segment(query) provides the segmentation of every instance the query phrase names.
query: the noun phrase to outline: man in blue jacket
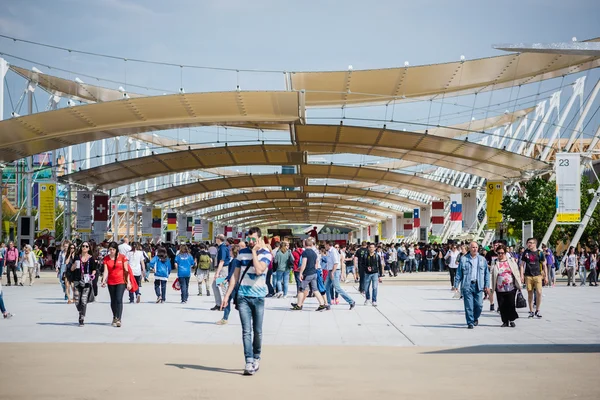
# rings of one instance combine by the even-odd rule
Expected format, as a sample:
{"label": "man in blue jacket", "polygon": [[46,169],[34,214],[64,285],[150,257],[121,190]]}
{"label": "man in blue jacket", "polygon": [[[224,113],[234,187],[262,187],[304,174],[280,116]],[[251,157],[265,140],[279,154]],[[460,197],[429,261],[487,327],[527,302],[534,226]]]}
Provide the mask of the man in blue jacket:
{"label": "man in blue jacket", "polygon": [[490,275],[486,259],[478,253],[479,248],[477,243],[473,241],[469,245],[469,253],[461,258],[459,264],[456,274],[454,284],[455,290],[461,285],[467,324],[469,330],[478,325],[478,320],[481,314],[483,305],[483,293],[489,293],[490,283]]}

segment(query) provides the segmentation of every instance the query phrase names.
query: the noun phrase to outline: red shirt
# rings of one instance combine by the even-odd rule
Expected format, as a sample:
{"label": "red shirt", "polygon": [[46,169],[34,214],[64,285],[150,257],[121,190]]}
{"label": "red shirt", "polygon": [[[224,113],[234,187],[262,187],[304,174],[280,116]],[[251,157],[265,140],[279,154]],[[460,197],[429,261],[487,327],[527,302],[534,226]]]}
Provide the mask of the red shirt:
{"label": "red shirt", "polygon": [[125,284],[124,275],[124,263],[127,261],[124,255],[119,254],[115,263],[114,259],[106,255],[103,261],[107,267],[108,273],[107,284],[112,285]]}

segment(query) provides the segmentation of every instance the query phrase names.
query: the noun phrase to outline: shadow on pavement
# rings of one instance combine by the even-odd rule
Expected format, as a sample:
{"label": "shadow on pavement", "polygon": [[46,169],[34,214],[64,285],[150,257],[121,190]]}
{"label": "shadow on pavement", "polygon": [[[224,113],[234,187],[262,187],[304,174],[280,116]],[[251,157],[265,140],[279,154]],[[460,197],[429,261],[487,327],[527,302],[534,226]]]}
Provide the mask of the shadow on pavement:
{"label": "shadow on pavement", "polygon": [[600,344],[518,344],[516,345],[482,345],[465,347],[426,352],[421,354],[551,354],[574,353],[600,353]]}
{"label": "shadow on pavement", "polygon": [[[79,327],[79,326],[78,322],[38,322],[37,325],[52,326],[72,326]],[[105,323],[89,322],[85,322],[85,325],[109,326],[111,326],[111,323]]]}
{"label": "shadow on pavement", "polygon": [[228,369],[198,365],[180,364],[173,364],[167,363],[166,366],[170,366],[175,367],[181,369],[192,369],[204,371],[223,373],[228,374],[241,375],[243,371],[242,369]]}

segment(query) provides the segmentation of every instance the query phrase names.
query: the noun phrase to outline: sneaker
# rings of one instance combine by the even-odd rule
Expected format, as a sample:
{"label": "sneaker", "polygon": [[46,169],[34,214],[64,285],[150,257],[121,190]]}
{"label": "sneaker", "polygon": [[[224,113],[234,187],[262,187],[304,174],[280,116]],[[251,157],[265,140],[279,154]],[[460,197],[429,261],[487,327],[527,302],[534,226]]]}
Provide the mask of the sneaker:
{"label": "sneaker", "polygon": [[508,323],[504,323],[500,326],[503,327],[508,327],[509,326]]}
{"label": "sneaker", "polygon": [[203,295],[201,291],[200,293],[199,291],[198,296],[202,296]]}
{"label": "sneaker", "polygon": [[4,319],[9,319],[13,317],[14,315],[14,314],[7,312],[4,314],[3,315]]}
{"label": "sneaker", "polygon": [[225,325],[229,322],[227,321],[229,320],[223,319],[220,320],[215,323],[218,325]]}
{"label": "sneaker", "polygon": [[157,304],[161,302],[161,298],[159,296],[156,301]]}
{"label": "sneaker", "polygon": [[350,304],[350,308],[348,309],[353,310],[355,308],[356,304],[356,302],[354,302]]}
{"label": "sneaker", "polygon": [[490,311],[495,311],[495,306],[496,305],[492,304],[490,306]]}
{"label": "sneaker", "polygon": [[536,311],[535,313],[535,317],[540,318],[542,318],[542,316],[540,312],[541,311]]}
{"label": "sneaker", "polygon": [[82,327],[84,326],[84,320],[85,319],[81,318],[79,320],[79,326]]}
{"label": "sneaker", "polygon": [[116,323],[116,327],[121,327],[121,320],[117,319]]}
{"label": "sneaker", "polygon": [[255,359],[252,365],[255,373],[259,371],[260,367],[260,360],[257,360]]}
{"label": "sneaker", "polygon": [[207,296],[210,297],[210,292],[211,291],[207,290]]}
{"label": "sneaker", "polygon": [[111,326],[114,327],[118,326],[116,325],[117,319],[115,318],[113,318]]}
{"label": "sneaker", "polygon": [[373,307],[377,307],[377,302],[375,301],[373,301],[372,304]]}
{"label": "sneaker", "polygon": [[323,305],[319,305],[319,307],[315,310],[317,311],[321,311],[326,310],[327,306]]}
{"label": "sneaker", "polygon": [[277,298],[281,298],[283,297],[283,293],[281,292],[277,292],[279,293],[276,293],[274,297]]}
{"label": "sneaker", "polygon": [[291,310],[297,311],[301,311],[303,307],[300,306],[296,304],[292,304]]}
{"label": "sneaker", "polygon": [[529,312],[528,318],[533,318],[534,316],[534,312]]}
{"label": "sneaker", "polygon": [[468,329],[474,329],[474,326],[470,324],[468,325]]}
{"label": "sneaker", "polygon": [[367,306],[371,304],[371,301],[369,300],[365,300],[364,305]]}
{"label": "sneaker", "polygon": [[517,327],[516,326],[515,322],[513,321],[510,322],[510,327],[513,328]]}
{"label": "sneaker", "polygon": [[326,305],[324,306],[326,311],[330,311],[331,309],[330,305]]}
{"label": "sneaker", "polygon": [[244,368],[243,375],[248,376],[250,376],[254,374],[255,372],[253,368],[253,363],[246,363],[245,370]]}
{"label": "sneaker", "polygon": [[137,295],[136,299],[136,303],[140,303],[141,299],[141,295]]}

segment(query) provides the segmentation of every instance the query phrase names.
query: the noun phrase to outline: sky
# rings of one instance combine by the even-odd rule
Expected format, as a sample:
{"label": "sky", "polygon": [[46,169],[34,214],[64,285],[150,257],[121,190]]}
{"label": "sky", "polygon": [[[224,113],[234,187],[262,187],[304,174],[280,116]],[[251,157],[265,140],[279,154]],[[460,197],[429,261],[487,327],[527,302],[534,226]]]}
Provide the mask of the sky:
{"label": "sky", "polygon": [[[295,71],[318,70],[346,70],[350,64],[356,69],[396,67],[407,61],[414,65],[457,61],[462,54],[468,59],[506,54],[492,48],[493,44],[501,43],[570,41],[573,36],[581,40],[599,36],[600,0],[506,0],[502,1],[440,0],[403,1],[393,0],[356,1],[312,0],[298,1],[276,0],[147,0],[143,1],[125,0],[1,0],[0,5],[0,34],[75,49],[118,56],[184,64],[233,68]],[[121,82],[160,89],[141,92],[155,95],[167,91],[176,92],[182,85],[186,92],[234,90],[238,84],[244,90],[284,89],[282,73],[238,73],[149,65],[78,54],[44,48],[0,38],[0,52],[34,61],[29,63],[5,55],[9,62],[28,68],[35,65],[44,72],[72,79],[78,75],[50,70],[40,65],[48,65]],[[418,119],[439,115],[443,106],[436,104],[431,112],[425,103],[404,105],[397,110],[399,117]],[[8,73],[6,86],[15,105],[24,88],[24,80]],[[447,116],[455,108],[445,105],[443,122],[449,124],[465,122],[464,107],[455,109],[464,113]],[[383,118],[383,107],[351,110],[353,116]],[[556,80],[523,90],[522,95],[560,87],[567,83]],[[36,94],[36,110],[43,111],[48,98],[39,90]],[[343,113],[339,109],[315,113],[320,117],[339,117]],[[203,128],[186,133],[194,143],[193,132],[203,132],[214,136],[215,129]],[[116,88],[117,84],[82,78],[85,82]],[[588,91],[599,77],[598,70],[589,73]],[[483,94],[478,100],[484,106],[492,102]],[[5,115],[11,115],[11,103],[5,100]],[[457,99],[456,103],[474,104],[466,97]],[[537,97],[528,103],[522,102],[518,106],[532,106]],[[495,102],[504,95],[493,94]]]}

